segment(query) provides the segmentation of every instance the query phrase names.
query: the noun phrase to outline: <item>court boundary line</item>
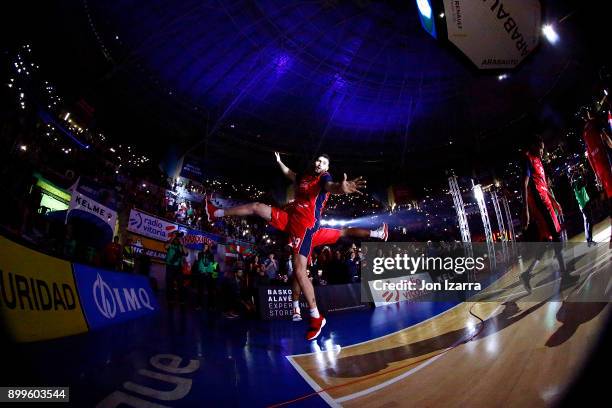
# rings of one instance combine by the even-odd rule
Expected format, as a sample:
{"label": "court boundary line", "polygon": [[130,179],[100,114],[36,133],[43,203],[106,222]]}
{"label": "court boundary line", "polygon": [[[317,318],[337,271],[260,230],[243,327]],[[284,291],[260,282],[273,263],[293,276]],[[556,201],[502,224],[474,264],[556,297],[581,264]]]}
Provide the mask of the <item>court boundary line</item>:
{"label": "court boundary line", "polygon": [[[457,346],[458,344],[451,346],[441,353],[424,362],[418,366],[410,370],[384,382],[363,390],[342,397],[334,400],[341,403],[370,394],[406,378],[423,368],[436,361]],[[609,262],[609,256],[606,260],[606,255],[604,251],[603,259],[591,266],[591,272],[580,286],[578,290],[580,291],[584,287],[586,282],[596,273],[602,270],[601,266],[607,261]],[[483,321],[485,321],[492,317],[504,304],[501,304],[491,312]],[[597,271],[594,271],[595,267],[597,267]],[[478,302],[480,304],[487,302]],[[587,267],[588,265],[583,266]]]}
{"label": "court boundary line", "polygon": [[[421,364],[398,376],[369,388],[335,399],[329,395],[325,389],[318,384],[312,377],[293,360],[292,356],[286,356],[292,365],[317,394],[321,396],[330,406],[337,407],[341,407],[339,403],[366,395],[390,385],[407,377],[435,361],[465,341],[467,339],[461,339],[438,354],[429,358]],[[496,313],[502,307],[501,303],[484,319],[479,318],[483,323]],[[486,304],[490,302],[468,302],[476,304]],[[443,315],[445,312],[432,317],[433,318]],[[458,306],[462,304],[466,306],[467,302],[461,302]],[[309,353],[313,355],[318,353]],[[327,400],[331,398],[331,402]],[[334,385],[334,388],[339,387]],[[468,310],[470,316],[471,314]]]}
{"label": "court boundary line", "polygon": [[350,394],[344,396],[334,400],[340,403],[344,402],[367,395],[384,388],[411,375],[416,372],[417,372],[436,361],[444,356],[446,352],[450,351],[450,348],[447,349],[435,356],[427,360],[419,365],[401,374],[386,381],[360,391]]}
{"label": "court boundary line", "polygon": [[[454,344],[448,347],[439,354],[431,358],[410,370],[388,380],[366,389],[335,399],[338,402],[344,402],[367,395],[387,387],[388,386],[406,378],[436,361],[446,355],[446,353],[459,346],[466,339],[460,339]],[[500,304],[488,315],[483,319],[483,324],[490,318],[503,306]],[[477,302],[480,304],[490,302]]]}
{"label": "court boundary line", "polygon": [[[341,403],[370,394],[406,378],[436,361],[461,343],[459,343],[450,347],[438,354],[428,359],[419,365],[403,373],[384,382],[363,390],[335,399],[332,397],[311,377],[305,371],[293,358],[314,355],[328,351],[326,350],[285,356],[300,375],[324,401],[333,407],[341,407]],[[462,305],[466,305],[470,303],[485,304],[491,302],[477,301],[472,302],[462,302],[440,313],[420,322],[385,335],[365,341],[352,344],[345,347],[346,349],[371,342],[380,340],[399,333],[405,330],[417,327],[431,320],[441,316]],[[503,305],[499,304],[483,321],[483,323],[494,315]]]}
{"label": "court boundary line", "polygon": [[[416,327],[445,314],[458,307],[465,304],[471,302],[461,302],[442,312],[432,316],[424,320],[391,333],[378,337],[360,342],[341,347],[343,349],[347,349],[364,344],[383,339],[390,336],[395,335],[403,331]],[[329,350],[321,350],[307,353],[297,354],[286,356],[287,358],[291,358],[300,357],[318,354],[327,352]],[[475,301],[470,303],[476,303]]]}
{"label": "court boundary line", "polygon": [[323,392],[323,388],[310,377],[298,363],[293,360],[292,356],[286,356],[290,363],[298,373],[315,392],[331,407],[335,408],[339,408],[342,406],[324,390]]}

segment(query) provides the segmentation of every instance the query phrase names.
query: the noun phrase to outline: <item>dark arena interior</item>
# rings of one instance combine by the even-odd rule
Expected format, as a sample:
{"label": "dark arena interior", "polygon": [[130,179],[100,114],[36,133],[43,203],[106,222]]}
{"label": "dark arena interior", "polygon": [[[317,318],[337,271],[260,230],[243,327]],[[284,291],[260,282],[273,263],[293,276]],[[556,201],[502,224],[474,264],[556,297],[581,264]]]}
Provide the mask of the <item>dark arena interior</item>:
{"label": "dark arena interior", "polygon": [[612,128],[610,20],[612,3],[569,0],[274,0],[24,1],[5,3],[0,19],[0,180],[0,406],[39,403],[79,407],[548,407],[607,406],[612,286]]}

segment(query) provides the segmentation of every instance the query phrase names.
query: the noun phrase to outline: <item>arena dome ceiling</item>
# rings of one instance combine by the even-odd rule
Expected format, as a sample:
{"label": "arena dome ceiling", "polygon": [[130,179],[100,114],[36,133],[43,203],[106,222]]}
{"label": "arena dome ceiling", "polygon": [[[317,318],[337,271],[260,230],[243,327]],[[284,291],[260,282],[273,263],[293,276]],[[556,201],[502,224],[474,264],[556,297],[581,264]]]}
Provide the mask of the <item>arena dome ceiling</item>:
{"label": "arena dome ceiling", "polygon": [[[284,1],[192,1],[159,0],[145,3],[133,0],[103,1],[81,0],[62,5],[63,24],[79,26],[83,36],[61,40],[87,43],[88,52],[103,56],[110,68],[88,91],[104,122],[113,117],[141,117],[173,123],[184,150],[201,142],[232,141],[234,149],[280,150],[292,153],[325,151],[345,157],[400,157],[425,151],[465,146],[499,137],[497,131],[524,117],[554,93],[569,93],[579,77],[595,66],[581,56],[580,38],[573,33],[580,22],[574,17],[561,26],[562,46],[552,46],[543,41],[540,47],[513,72],[479,72],[458,52],[437,42],[422,29],[415,0],[387,2],[360,0]],[[548,2],[542,21],[557,20],[575,9],[567,2]]]}

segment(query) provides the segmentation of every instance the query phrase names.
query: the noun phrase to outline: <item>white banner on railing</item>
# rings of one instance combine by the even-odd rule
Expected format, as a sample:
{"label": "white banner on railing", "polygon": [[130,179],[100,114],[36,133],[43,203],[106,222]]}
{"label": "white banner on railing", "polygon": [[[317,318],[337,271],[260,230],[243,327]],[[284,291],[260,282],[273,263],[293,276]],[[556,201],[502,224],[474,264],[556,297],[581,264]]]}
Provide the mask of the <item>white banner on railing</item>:
{"label": "white banner on railing", "polygon": [[68,212],[68,213],[73,210],[80,210],[91,214],[99,218],[108,224],[113,231],[117,221],[117,212],[103,205],[83,194],[75,190],[73,190]]}
{"label": "white banner on railing", "polygon": [[132,232],[161,241],[168,241],[170,238],[172,233],[178,230],[178,224],[167,221],[140,211],[136,209],[131,209],[130,216],[127,229]]}

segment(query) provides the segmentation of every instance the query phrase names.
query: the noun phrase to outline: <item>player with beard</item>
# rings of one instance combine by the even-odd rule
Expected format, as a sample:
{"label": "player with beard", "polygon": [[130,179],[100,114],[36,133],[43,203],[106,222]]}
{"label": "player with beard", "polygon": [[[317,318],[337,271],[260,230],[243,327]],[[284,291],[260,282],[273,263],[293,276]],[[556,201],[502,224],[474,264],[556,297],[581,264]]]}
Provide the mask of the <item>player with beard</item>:
{"label": "player with beard", "polygon": [[[225,209],[216,208],[207,195],[206,202],[206,210],[210,221],[213,222],[215,218],[229,216],[245,216],[256,215],[268,221],[270,225],[288,234],[290,244],[294,253],[294,278],[305,297],[310,309],[310,326],[306,334],[307,341],[317,338],[326,322],[317,307],[313,285],[307,274],[307,264],[313,249],[318,246],[335,244],[341,237],[374,238],[388,240],[388,226],[384,223],[377,231],[358,228],[348,228],[338,229],[321,227],[322,214],[330,194],[344,194],[361,193],[361,189],[366,188],[366,182],[361,176],[349,181],[345,173],[342,182],[334,182],[329,172],[329,156],[323,154],[318,156],[310,170],[302,174],[295,173],[283,163],[278,152],[275,152],[276,160],[283,174],[296,184],[295,200],[288,206],[282,209],[256,202]],[[294,317],[299,306],[297,297],[300,293],[294,290]]]}

